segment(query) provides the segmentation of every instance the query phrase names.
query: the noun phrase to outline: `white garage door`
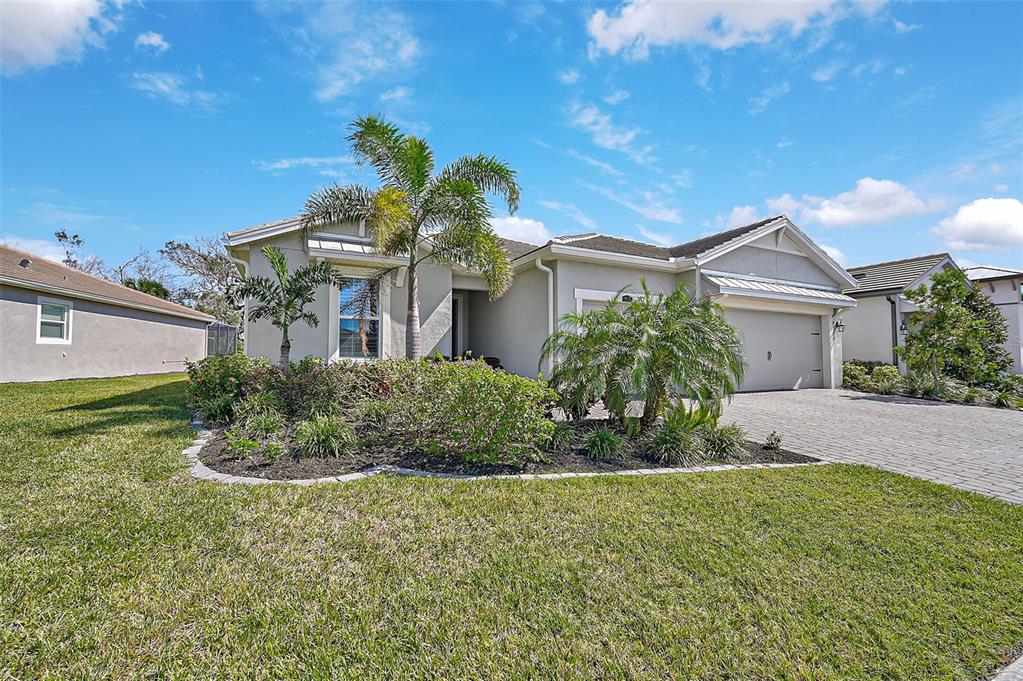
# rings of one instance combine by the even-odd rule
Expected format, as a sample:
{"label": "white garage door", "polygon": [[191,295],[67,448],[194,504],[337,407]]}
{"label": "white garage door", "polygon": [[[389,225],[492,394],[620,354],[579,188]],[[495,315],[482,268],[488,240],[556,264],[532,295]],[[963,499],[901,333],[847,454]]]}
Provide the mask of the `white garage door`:
{"label": "white garage door", "polygon": [[823,387],[821,329],[819,316],[744,310],[726,310],[726,318],[739,332],[743,340],[746,365],[745,377],[740,390],[747,391],[809,388]]}

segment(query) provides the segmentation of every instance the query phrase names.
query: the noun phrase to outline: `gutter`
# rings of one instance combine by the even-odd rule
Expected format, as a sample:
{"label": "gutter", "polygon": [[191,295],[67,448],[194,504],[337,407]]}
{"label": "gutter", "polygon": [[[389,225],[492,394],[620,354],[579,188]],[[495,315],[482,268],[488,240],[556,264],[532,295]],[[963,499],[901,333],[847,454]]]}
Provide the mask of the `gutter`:
{"label": "gutter", "polygon": [[[544,265],[540,257],[535,257],[535,265],[538,270],[546,273],[547,277],[548,321],[548,338],[554,333],[554,273],[552,269]],[[547,364],[547,375],[550,376],[552,365],[552,359],[548,357]]]}

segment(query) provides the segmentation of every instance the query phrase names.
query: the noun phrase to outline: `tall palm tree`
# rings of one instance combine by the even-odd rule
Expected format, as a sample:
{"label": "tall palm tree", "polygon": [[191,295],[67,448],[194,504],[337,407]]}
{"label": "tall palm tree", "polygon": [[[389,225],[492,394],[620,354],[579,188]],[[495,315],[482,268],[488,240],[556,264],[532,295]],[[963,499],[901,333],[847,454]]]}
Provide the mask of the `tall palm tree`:
{"label": "tall palm tree", "polygon": [[286,256],[279,248],[267,245],[260,250],[276,275],[276,282],[264,276],[252,276],[242,279],[237,295],[243,300],[254,299],[259,303],[249,310],[249,321],[267,319],[282,332],[279,365],[286,374],[289,370],[291,345],[289,330],[294,323],[302,321],[315,328],[320,320],[314,313],[305,309],[306,305],[314,301],[317,288],[322,285],[340,283],[338,276],[330,265],[323,261],[306,265],[289,274]]}
{"label": "tall palm tree", "polygon": [[[480,270],[492,299],[504,294],[512,279],[509,259],[490,223],[491,210],[485,194],[492,192],[505,199],[510,214],[517,209],[520,193],[514,172],[507,164],[489,155],[462,156],[435,173],[434,153],[425,139],[402,134],[397,127],[373,115],[355,119],[346,140],[351,143],[356,161],[373,166],[381,184],[376,190],[359,185],[333,186],[318,191],[307,199],[302,219],[307,231],[328,224],[364,222],[379,253],[407,258],[408,304],[406,323],[406,355],[414,360],[422,356],[420,319],[418,266],[428,260]],[[376,270],[362,291],[373,291],[395,267]]]}
{"label": "tall palm tree", "polygon": [[741,342],[734,328],[724,319],[722,308],[706,297],[695,299],[681,286],[668,296],[651,293],[644,279],[641,294],[626,302],[620,292],[603,309],[563,315],[557,330],[543,343],[541,361],[555,359],[549,381],[561,395],[565,407],[576,416],[583,415],[594,401],[602,400],[610,413],[621,421],[630,400],[643,400],[642,425],[651,424],[668,404],[683,399],[691,400],[700,408],[715,412],[722,399],[736,391],[744,373]]}

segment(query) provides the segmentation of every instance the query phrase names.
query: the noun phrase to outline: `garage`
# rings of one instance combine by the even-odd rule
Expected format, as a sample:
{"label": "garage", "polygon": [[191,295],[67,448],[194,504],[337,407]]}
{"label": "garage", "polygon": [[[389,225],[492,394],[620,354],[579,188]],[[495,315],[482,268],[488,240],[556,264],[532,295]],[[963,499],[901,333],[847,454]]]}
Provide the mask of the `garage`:
{"label": "garage", "polygon": [[823,375],[821,325],[821,317],[817,315],[793,314],[755,310],[727,309],[726,318],[739,332],[743,341],[746,366],[746,374],[741,387],[741,391],[781,390],[823,387]]}

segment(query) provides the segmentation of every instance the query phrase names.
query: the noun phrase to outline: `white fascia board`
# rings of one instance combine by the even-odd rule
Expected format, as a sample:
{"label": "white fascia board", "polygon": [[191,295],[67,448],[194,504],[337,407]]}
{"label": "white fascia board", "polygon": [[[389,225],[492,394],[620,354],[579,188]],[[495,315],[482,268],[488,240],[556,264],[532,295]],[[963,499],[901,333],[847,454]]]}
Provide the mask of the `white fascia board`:
{"label": "white fascia board", "polygon": [[690,258],[674,258],[667,260],[624,254],[619,254],[564,245],[555,243],[546,245],[516,258],[512,261],[513,269],[517,271],[532,266],[536,258],[549,259],[561,259],[602,263],[612,265],[673,272],[677,273],[690,270],[695,267],[696,261]]}
{"label": "white fascia board", "polygon": [[720,295],[757,299],[804,303],[831,308],[839,307],[846,308],[856,307],[856,302],[837,299],[827,299],[774,292],[756,291],[719,286]]}
{"label": "white fascia board", "polygon": [[229,235],[225,238],[225,244],[229,246],[237,246],[277,236],[302,229],[301,222],[297,221],[240,234],[233,237]]}
{"label": "white fascia board", "polygon": [[107,304],[113,306],[134,309],[210,323],[216,320],[212,317],[196,311],[194,315],[179,311],[166,309],[135,302],[131,302],[109,297],[81,292],[66,288],[33,282],[27,282],[0,275],[0,283],[6,284],[32,291],[38,291],[55,294],[75,299],[85,300]]}

